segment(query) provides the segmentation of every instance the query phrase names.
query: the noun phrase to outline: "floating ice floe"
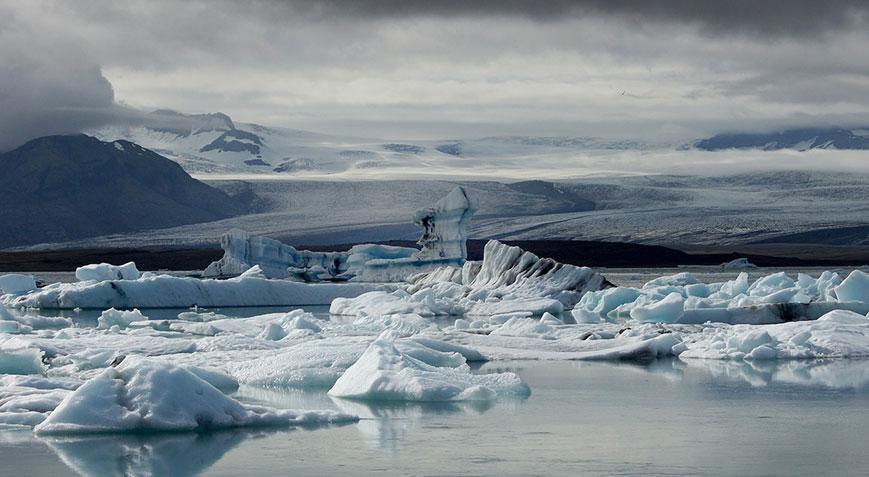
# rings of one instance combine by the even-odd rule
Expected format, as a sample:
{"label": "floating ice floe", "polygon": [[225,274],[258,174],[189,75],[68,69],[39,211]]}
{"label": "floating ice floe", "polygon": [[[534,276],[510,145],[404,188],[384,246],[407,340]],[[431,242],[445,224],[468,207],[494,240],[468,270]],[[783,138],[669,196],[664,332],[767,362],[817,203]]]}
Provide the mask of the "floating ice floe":
{"label": "floating ice floe", "polygon": [[27,341],[21,340],[14,338],[3,340],[3,335],[0,334],[0,353],[0,374],[19,375],[29,375],[31,374],[40,375],[45,373],[47,367],[43,362],[43,351],[30,345]]}
{"label": "floating ice floe", "polygon": [[368,283],[305,283],[286,280],[271,280],[254,276],[242,276],[226,280],[204,279],[166,275],[150,275],[134,280],[91,281],[74,283],[55,283],[22,296],[4,295],[0,301],[7,306],[52,309],[81,309],[185,308],[193,306],[213,307],[230,306],[268,306],[329,305],[335,297],[353,297],[372,290],[394,289],[396,285]]}
{"label": "floating ice floe", "polygon": [[424,316],[453,315],[488,316],[503,314],[515,314],[540,315],[546,312],[558,315],[578,302],[586,292],[599,290],[610,285],[601,275],[588,268],[562,264],[550,259],[540,258],[517,247],[505,245],[493,240],[486,244],[482,262],[467,262],[461,267],[451,266],[416,275],[408,279],[408,286],[390,293],[382,291],[367,293],[355,298],[333,300],[330,310],[333,314],[358,316],[369,315],[373,316],[400,313],[412,313]]}
{"label": "floating ice floe", "polygon": [[755,264],[751,263],[747,258],[738,258],[731,261],[721,264],[720,267],[723,270],[734,270],[753,269],[758,268]]}
{"label": "floating ice floe", "polygon": [[0,295],[5,294],[22,294],[36,289],[37,285],[35,279],[32,275],[16,274],[7,274],[3,275],[0,275]]}
{"label": "floating ice floe", "polygon": [[77,268],[75,273],[76,279],[83,282],[88,281],[125,280],[136,280],[140,278],[140,273],[134,262],[129,262],[121,266],[117,266],[105,263],[87,265]]}
{"label": "floating ice floe", "polygon": [[813,321],[792,322],[765,326],[740,325],[730,326],[713,326],[705,328],[700,333],[684,334],[687,349],[679,356],[687,358],[764,360],[781,359],[833,358],[846,358],[869,357],[869,317],[846,310],[834,310]]}
{"label": "floating ice floe", "polygon": [[530,394],[530,388],[515,374],[510,372],[486,374],[472,374],[462,354],[439,351],[413,341],[405,342],[406,349],[400,350],[395,343],[396,336],[388,330],[377,338],[354,364],[348,368],[329,391],[331,396],[355,399],[386,401],[422,401],[426,402],[447,401],[487,400],[505,396],[524,397]]}
{"label": "floating ice floe", "polygon": [[687,272],[658,278],[647,283],[641,288],[618,287],[587,293],[571,312],[576,322],[595,323],[606,321],[631,320],[642,322],[673,323],[694,323],[717,322],[736,324],[771,324],[799,320],[813,320],[833,310],[849,310],[862,314],[869,312],[869,275],[860,270],[853,270],[844,281],[837,273],[823,272],[817,279],[805,274],[799,274],[795,280],[783,272],[761,277],[750,284],[747,273],[740,273],[736,279],[727,282],[704,284]]}
{"label": "floating ice floe", "polygon": [[45,434],[163,431],[196,431],[235,427],[262,426],[307,426],[356,421],[357,417],[330,411],[302,411],[278,410],[243,404],[229,397],[200,377],[184,368],[165,363],[140,361],[132,365],[107,369],[70,393],[44,421],[35,427],[34,432]]}

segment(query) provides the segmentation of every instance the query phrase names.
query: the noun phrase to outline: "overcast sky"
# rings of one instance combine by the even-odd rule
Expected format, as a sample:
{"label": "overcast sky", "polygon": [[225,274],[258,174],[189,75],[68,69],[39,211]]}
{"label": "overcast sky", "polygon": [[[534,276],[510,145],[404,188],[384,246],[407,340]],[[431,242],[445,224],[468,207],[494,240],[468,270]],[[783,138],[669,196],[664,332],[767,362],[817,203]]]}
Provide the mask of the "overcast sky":
{"label": "overcast sky", "polygon": [[519,1],[403,0],[221,2],[217,1],[0,1],[0,148],[7,148],[29,138],[50,133],[78,131],[103,124],[136,119],[140,112],[165,107],[189,113],[223,111],[238,121],[398,139],[462,137],[498,134],[582,135],[671,140],[692,138],[723,130],[766,129],[805,124],[869,125],[869,12],[864,1],[658,0]]}

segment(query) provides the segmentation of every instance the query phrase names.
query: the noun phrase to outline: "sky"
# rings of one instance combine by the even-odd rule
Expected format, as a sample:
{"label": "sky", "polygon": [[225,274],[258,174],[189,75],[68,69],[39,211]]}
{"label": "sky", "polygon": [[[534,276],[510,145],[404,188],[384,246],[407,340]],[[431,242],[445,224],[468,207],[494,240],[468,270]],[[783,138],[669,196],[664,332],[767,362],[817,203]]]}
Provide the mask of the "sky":
{"label": "sky", "polygon": [[0,0],[0,151],[41,135],[85,131],[102,125],[146,121],[145,112],[163,107],[189,113],[224,112],[236,121],[392,139],[462,138],[504,134],[594,136],[676,142],[726,131],[767,130],[809,125],[869,126],[869,1],[741,0],[696,1],[558,0],[545,1],[497,0],[409,0],[183,1]]}

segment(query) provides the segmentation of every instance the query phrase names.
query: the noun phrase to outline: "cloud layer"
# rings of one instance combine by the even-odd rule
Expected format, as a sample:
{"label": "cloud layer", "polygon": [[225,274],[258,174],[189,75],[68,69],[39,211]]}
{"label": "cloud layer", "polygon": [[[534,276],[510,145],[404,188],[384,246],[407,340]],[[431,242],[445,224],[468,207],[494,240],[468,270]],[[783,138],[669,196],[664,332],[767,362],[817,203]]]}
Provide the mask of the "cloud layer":
{"label": "cloud layer", "polygon": [[869,32],[865,1],[716,1],[669,0],[646,2],[592,0],[436,2],[410,0],[209,2],[133,1],[19,2],[0,0],[0,100],[9,107],[0,108],[0,150],[40,134],[78,131],[106,123],[137,121],[138,111],[167,107],[189,112],[225,111],[237,120],[384,137],[433,137],[502,134],[563,134],[682,139],[724,130],[810,124],[869,124]]}

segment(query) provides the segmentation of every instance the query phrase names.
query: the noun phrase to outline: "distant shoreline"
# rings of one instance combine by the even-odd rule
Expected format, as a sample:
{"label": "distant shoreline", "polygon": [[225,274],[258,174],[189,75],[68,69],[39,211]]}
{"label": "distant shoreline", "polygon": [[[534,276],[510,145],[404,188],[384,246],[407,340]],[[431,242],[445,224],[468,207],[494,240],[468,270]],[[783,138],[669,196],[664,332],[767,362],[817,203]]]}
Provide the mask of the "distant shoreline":
{"label": "distant shoreline", "polygon": [[[503,243],[515,245],[543,257],[549,257],[563,263],[593,267],[624,268],[642,268],[673,267],[683,265],[717,265],[739,258],[746,258],[755,265],[767,267],[793,267],[806,266],[857,267],[869,264],[869,247],[836,247],[793,244],[712,248],[706,247],[685,251],[661,246],[626,243],[552,240],[531,240],[513,241],[507,240]],[[119,264],[134,260],[141,270],[200,270],[224,255],[220,248],[89,248],[48,251],[28,251],[0,252],[0,273],[19,272],[51,272],[74,271],[76,267],[92,263],[105,262]],[[468,240],[469,259],[480,260],[486,240]],[[349,249],[353,244],[338,245],[301,245],[296,248],[320,251]],[[381,243],[403,246],[415,246],[413,241],[390,241]]]}

